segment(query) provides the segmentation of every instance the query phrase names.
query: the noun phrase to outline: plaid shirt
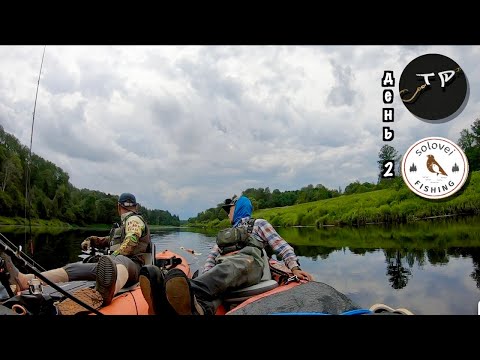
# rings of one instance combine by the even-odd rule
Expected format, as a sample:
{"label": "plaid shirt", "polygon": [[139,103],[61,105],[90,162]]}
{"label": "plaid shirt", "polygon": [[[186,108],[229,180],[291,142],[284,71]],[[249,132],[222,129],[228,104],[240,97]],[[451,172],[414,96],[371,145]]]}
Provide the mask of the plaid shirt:
{"label": "plaid shirt", "polygon": [[[252,232],[252,236],[257,240],[263,243],[265,248],[267,244],[272,248],[273,252],[283,260],[286,266],[290,269],[296,266],[299,266],[297,257],[294,252],[293,248],[280,236],[269,222],[264,219],[256,219]],[[204,273],[212,268],[216,265],[216,259],[220,254],[218,245],[216,243],[207,257],[202,273]],[[237,226],[248,226],[247,222],[250,218],[245,216]]]}

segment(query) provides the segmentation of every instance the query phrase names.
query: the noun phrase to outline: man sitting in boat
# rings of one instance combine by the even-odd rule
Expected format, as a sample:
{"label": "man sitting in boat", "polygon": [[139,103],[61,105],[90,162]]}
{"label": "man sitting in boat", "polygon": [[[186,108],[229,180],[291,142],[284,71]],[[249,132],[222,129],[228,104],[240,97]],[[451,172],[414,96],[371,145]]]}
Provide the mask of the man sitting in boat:
{"label": "man sitting in boat", "polygon": [[150,308],[149,312],[154,314],[205,315],[214,315],[220,303],[218,299],[228,291],[253,285],[260,282],[263,272],[262,250],[268,245],[273,251],[298,278],[309,281],[313,279],[309,273],[301,269],[293,249],[275,230],[269,222],[263,219],[251,219],[253,207],[251,202],[245,195],[239,198],[227,199],[222,207],[228,214],[232,227],[221,231],[217,237],[217,242],[209,254],[201,275],[193,279],[188,279],[184,272],[174,268],[165,273],[153,265],[145,265],[140,272],[140,284],[142,292]]}
{"label": "man sitting in boat", "polygon": [[[47,271],[41,274],[54,283],[83,280],[96,281],[96,289],[99,300],[103,300],[103,305],[110,304],[115,294],[127,284],[135,284],[138,280],[140,269],[145,263],[145,256],[151,254],[151,239],[148,224],[138,212],[138,206],[135,196],[129,193],[122,193],[118,199],[117,210],[121,218],[121,227],[110,230],[110,235],[105,237],[91,236],[85,239],[81,245],[84,250],[90,247],[102,249],[108,248],[112,253],[100,257],[97,263],[85,263],[81,262],[71,263],[63,267]],[[11,284],[16,286],[17,292],[28,289],[30,280],[34,278],[34,274],[24,274],[18,271],[8,255],[1,254],[6,262]],[[74,313],[86,310],[71,299],[67,299],[58,305],[61,313],[75,314]]]}

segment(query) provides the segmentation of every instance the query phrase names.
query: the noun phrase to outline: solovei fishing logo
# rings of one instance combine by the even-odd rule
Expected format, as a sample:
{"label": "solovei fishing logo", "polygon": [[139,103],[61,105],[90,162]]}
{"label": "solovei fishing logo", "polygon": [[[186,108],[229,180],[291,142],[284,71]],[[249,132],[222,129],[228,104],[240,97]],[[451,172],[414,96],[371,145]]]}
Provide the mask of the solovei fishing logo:
{"label": "solovei fishing logo", "polygon": [[421,120],[430,123],[442,123],[453,119],[462,111],[468,102],[469,90],[467,78],[463,68],[453,60],[446,56],[438,54],[427,54],[416,58],[409,63],[402,72],[399,83],[399,94],[403,103],[412,114]]}
{"label": "solovei fishing logo", "polygon": [[449,197],[461,189],[467,179],[469,171],[469,167],[467,158],[461,148],[453,142],[447,139],[440,137],[429,137],[420,140],[409,147],[402,159],[401,168],[403,178],[408,187],[419,196],[430,199],[439,199]]}

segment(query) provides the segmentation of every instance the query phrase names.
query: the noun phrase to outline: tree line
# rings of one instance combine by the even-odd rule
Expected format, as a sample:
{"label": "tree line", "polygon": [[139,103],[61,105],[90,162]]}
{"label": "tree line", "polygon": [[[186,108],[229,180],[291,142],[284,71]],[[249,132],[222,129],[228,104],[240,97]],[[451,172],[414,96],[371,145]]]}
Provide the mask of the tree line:
{"label": "tree line", "polygon": [[[342,195],[350,195],[391,188],[398,190],[404,186],[400,168],[400,162],[401,156],[393,146],[387,145],[383,145],[378,154],[378,174],[377,183],[355,181],[346,186],[344,190],[329,189],[321,184],[314,185],[310,184],[298,190],[281,191],[277,189],[270,191],[269,187],[263,188],[248,188],[240,194],[247,196],[252,202],[253,206],[256,210],[288,206],[332,198]],[[464,152],[468,159],[469,163],[470,171],[480,170],[480,118],[477,118],[470,127],[470,130],[466,129],[462,130],[457,143]],[[227,218],[227,214],[222,209],[222,203],[218,203],[216,206],[199,213],[194,217],[188,219],[187,223],[193,224],[198,223],[217,223]],[[396,166],[395,173],[395,177],[390,179],[382,179],[381,174],[384,162],[388,160],[394,160]]]}
{"label": "tree line", "polygon": [[[29,155],[29,149],[21,144],[16,137],[5,132],[0,124],[0,215],[10,217],[28,217],[48,220],[55,219],[82,226],[92,224],[108,224],[118,220],[116,209],[117,195],[86,189],[77,189],[69,181],[69,175],[53,163],[34,154]],[[281,191],[277,188],[272,191],[268,188],[248,188],[241,193],[250,198],[255,210],[288,206],[332,198],[344,195],[356,194],[389,188],[401,189],[403,182],[399,167],[401,157],[393,146],[383,145],[378,154],[378,162],[379,175],[376,183],[354,181],[343,189],[329,189],[321,184],[314,185],[310,184],[298,190]],[[469,161],[470,171],[480,170],[480,118],[477,118],[469,129],[462,130],[457,143],[465,153]],[[169,225],[178,226],[181,222],[178,216],[164,210],[152,210],[141,207],[141,213],[151,225]],[[228,217],[221,207],[222,203],[218,203],[215,207],[210,208],[189,219],[187,223],[222,221]],[[381,179],[382,164],[387,160],[394,160],[397,165],[396,177],[392,179]],[[30,186],[26,189],[27,179]]]}
{"label": "tree line", "polygon": [[[118,221],[117,205],[118,195],[111,194],[93,190],[76,188],[69,181],[69,175],[63,170],[51,162],[33,153],[30,155],[29,149],[20,143],[16,137],[4,131],[0,124],[0,215],[7,217],[24,217],[48,220],[57,219],[68,223],[82,226],[94,224],[109,224]],[[150,225],[180,225],[180,218],[165,210],[151,210],[141,206],[140,211]]]}

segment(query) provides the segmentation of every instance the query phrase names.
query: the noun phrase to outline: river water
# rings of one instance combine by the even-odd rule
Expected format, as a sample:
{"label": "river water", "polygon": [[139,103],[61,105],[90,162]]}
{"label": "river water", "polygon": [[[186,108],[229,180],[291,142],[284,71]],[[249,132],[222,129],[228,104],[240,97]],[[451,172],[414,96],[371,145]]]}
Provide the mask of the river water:
{"label": "river water", "polygon": [[[316,280],[329,284],[349,297],[361,307],[367,308],[376,303],[383,303],[395,308],[404,307],[419,315],[477,315],[480,298],[480,217],[427,220],[413,224],[390,227],[372,225],[360,228],[345,228],[333,227],[320,229],[308,228],[277,228],[278,232],[293,246],[303,269],[311,273]],[[81,241],[93,233],[78,230],[53,234],[36,232],[33,242],[28,240],[24,232],[0,227],[0,232],[17,245],[21,245],[29,255],[47,270],[77,260]],[[152,238],[157,250],[169,249],[185,257],[189,263],[193,272],[202,267],[208,253],[215,242],[215,232],[200,230],[177,229],[153,231]],[[198,255],[193,255],[182,248],[195,250]]]}

